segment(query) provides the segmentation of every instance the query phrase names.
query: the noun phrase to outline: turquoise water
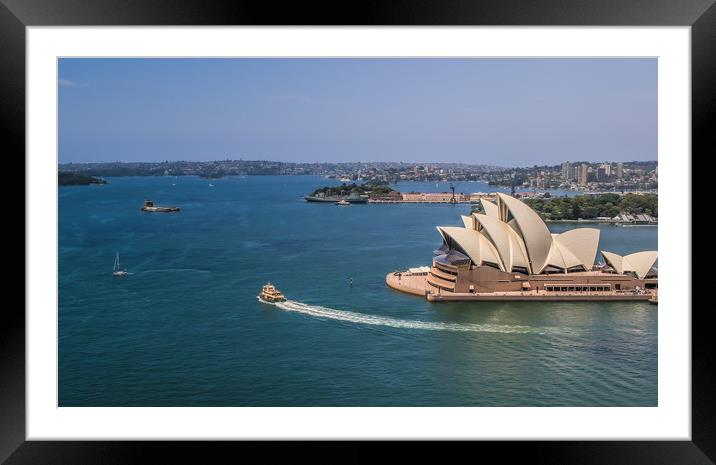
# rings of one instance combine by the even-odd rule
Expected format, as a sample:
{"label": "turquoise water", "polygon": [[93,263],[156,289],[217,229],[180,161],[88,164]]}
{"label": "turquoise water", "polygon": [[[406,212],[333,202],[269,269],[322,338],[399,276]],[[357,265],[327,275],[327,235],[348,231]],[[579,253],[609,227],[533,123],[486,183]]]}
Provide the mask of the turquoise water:
{"label": "turquoise water", "polygon": [[[461,225],[460,215],[469,212],[469,205],[354,205],[347,207],[303,202],[302,196],[330,181],[311,176],[204,179],[188,177],[114,178],[105,186],[60,187],[59,195],[59,406],[648,406],[657,405],[657,307],[644,303],[434,303],[387,289],[383,277],[392,270],[429,264],[440,239],[435,225]],[[603,226],[600,248],[620,253],[658,247],[655,227],[623,228]],[[262,284],[273,281],[291,301],[281,307],[258,304],[256,297]],[[148,214],[139,211],[144,198],[183,208],[179,214]],[[131,275],[125,278],[112,277],[111,271],[116,251]],[[492,190],[478,183],[466,183],[463,192]],[[570,229],[570,225],[550,226],[554,232]],[[413,190],[409,183],[401,183],[400,190]]]}

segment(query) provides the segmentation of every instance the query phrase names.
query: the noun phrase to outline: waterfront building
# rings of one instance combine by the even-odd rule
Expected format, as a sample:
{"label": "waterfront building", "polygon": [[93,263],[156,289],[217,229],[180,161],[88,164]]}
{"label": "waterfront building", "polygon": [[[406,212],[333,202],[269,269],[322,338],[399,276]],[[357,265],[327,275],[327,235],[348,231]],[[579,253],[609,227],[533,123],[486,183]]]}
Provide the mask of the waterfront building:
{"label": "waterfront building", "polygon": [[402,194],[397,191],[393,190],[385,194],[372,194],[374,193],[369,194],[369,200],[376,201],[399,202],[401,202],[403,198]]}
{"label": "waterfront building", "polygon": [[[437,193],[429,193],[403,193],[402,198],[403,202],[433,203],[450,203],[453,199],[453,194],[449,192]],[[469,201],[469,196],[467,196],[462,193],[454,193],[454,201],[460,203]]]}
{"label": "waterfront building", "polygon": [[430,300],[648,300],[659,285],[656,264],[657,251],[645,251],[623,256],[606,251],[600,252],[605,264],[595,265],[600,233],[597,228],[578,228],[553,235],[538,214],[523,202],[506,194],[498,193],[496,203],[481,199],[484,214],[478,213],[462,217],[463,227],[436,227],[443,241],[437,250],[429,274],[414,275],[409,272],[396,272],[387,275],[386,281],[389,286],[401,291],[423,296]]}

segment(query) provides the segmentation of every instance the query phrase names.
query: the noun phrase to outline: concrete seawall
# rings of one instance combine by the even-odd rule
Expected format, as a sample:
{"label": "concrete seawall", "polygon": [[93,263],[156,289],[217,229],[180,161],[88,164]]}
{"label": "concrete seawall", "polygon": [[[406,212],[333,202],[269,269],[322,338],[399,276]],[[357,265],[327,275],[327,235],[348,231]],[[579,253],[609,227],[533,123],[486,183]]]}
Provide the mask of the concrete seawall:
{"label": "concrete seawall", "polygon": [[569,292],[537,291],[478,293],[455,293],[447,291],[442,291],[438,293],[436,289],[427,282],[427,275],[413,275],[405,273],[394,272],[386,275],[386,284],[391,288],[397,291],[425,298],[429,301],[434,302],[461,301],[551,301],[555,302],[594,301],[647,301],[654,295],[649,292],[640,294],[636,293],[612,291],[598,292]]}
{"label": "concrete seawall", "polygon": [[517,294],[510,295],[497,293],[483,294],[464,294],[450,293],[432,294],[427,294],[427,300],[432,302],[453,301],[539,301],[572,302],[577,301],[581,302],[588,301],[647,301],[652,297],[651,294],[603,294],[591,293],[564,295],[556,295],[547,293],[537,294],[533,293]]}

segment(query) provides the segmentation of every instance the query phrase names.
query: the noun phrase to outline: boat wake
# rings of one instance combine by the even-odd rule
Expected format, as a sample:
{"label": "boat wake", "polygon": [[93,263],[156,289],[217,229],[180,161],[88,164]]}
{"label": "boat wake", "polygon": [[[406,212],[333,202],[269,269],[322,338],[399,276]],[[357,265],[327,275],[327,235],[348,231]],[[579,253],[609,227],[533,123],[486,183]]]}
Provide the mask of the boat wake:
{"label": "boat wake", "polygon": [[436,331],[474,332],[501,333],[534,334],[548,334],[562,331],[558,328],[544,327],[534,327],[518,325],[483,324],[463,323],[432,322],[416,320],[407,320],[347,311],[343,311],[320,306],[310,305],[295,301],[289,300],[284,302],[266,303],[286,311],[299,313],[317,318],[337,320],[351,323],[390,327],[402,329],[410,329]]}

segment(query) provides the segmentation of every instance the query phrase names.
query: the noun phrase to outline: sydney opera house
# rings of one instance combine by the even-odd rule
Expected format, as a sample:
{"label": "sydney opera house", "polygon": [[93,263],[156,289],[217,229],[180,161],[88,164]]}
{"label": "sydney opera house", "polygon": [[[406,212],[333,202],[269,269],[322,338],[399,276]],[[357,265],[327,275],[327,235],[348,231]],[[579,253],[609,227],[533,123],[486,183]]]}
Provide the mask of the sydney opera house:
{"label": "sydney opera house", "polygon": [[386,283],[394,289],[425,297],[430,300],[648,300],[655,294],[658,284],[656,263],[657,251],[645,251],[623,256],[602,250],[603,264],[595,265],[601,230],[593,228],[578,228],[559,234],[552,234],[536,212],[516,198],[499,193],[495,203],[481,199],[484,212],[461,217],[465,227],[437,227],[444,243],[435,253],[432,266],[387,274]]}

